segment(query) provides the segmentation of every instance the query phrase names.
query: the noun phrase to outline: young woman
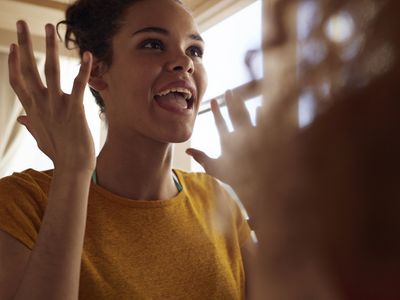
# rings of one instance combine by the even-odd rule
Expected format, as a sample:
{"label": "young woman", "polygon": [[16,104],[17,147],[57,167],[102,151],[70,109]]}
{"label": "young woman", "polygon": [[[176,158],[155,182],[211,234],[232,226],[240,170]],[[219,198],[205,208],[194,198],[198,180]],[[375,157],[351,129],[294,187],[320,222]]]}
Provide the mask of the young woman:
{"label": "young woman", "polygon": [[[18,45],[11,45],[9,60],[10,82],[26,111],[18,120],[35,138],[39,147],[54,162],[54,170],[43,172],[30,170],[2,179],[0,185],[0,299],[136,299],[239,299],[245,297],[244,272],[242,255],[250,243],[250,231],[238,207],[218,181],[207,174],[191,174],[171,169],[171,143],[186,141],[191,135],[198,108],[206,87],[206,75],[202,62],[204,44],[191,15],[179,1],[171,0],[124,1],[120,0],[79,0],[68,9],[65,22],[67,28],[66,43],[73,42],[80,50],[82,64],[70,95],[60,90],[58,55],[55,26],[46,25],[46,86],[40,79],[34,59],[28,25],[22,21],[17,22]],[[83,110],[83,91],[88,82],[107,120],[108,126],[107,140],[99,156],[95,157],[92,139]],[[197,151],[191,150],[191,154],[204,163],[207,169],[218,170],[219,160],[212,161]],[[218,120],[222,120],[215,102],[212,107]]]}

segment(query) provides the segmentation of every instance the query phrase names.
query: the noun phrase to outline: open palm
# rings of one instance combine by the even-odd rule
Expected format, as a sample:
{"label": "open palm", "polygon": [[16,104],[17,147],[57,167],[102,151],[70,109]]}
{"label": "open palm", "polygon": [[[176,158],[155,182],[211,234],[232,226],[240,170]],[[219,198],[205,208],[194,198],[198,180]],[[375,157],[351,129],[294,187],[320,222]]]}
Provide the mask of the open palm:
{"label": "open palm", "polygon": [[[231,119],[234,130],[230,132],[222,115],[218,104],[216,100],[211,101],[211,107],[215,122],[219,133],[221,148],[221,155],[215,159],[211,158],[205,153],[197,149],[190,148],[186,151],[190,155],[202,166],[208,174],[217,178],[235,188],[239,183],[248,180],[251,173],[251,169],[244,169],[243,161],[253,154],[255,148],[252,146],[254,141],[252,137],[255,131],[248,112],[242,99],[231,91],[227,91],[225,97],[230,119]],[[240,162],[240,171],[237,167],[237,162]]]}
{"label": "open palm", "polygon": [[42,82],[37,68],[28,26],[25,21],[18,21],[17,25],[18,33],[18,45],[13,44],[10,49],[9,62],[9,75],[10,83],[25,110],[26,115],[18,117],[18,122],[26,127],[35,139],[39,147],[53,162],[55,167],[80,168],[93,169],[95,164],[95,155],[93,142],[86,119],[83,104],[84,89],[89,79],[92,61],[91,53],[85,53],[79,73],[75,79],[71,95],[64,93],[60,87],[60,78],[58,50],[56,39],[56,34],[54,26],[50,24],[46,24],[46,62],[45,66],[46,86]]}

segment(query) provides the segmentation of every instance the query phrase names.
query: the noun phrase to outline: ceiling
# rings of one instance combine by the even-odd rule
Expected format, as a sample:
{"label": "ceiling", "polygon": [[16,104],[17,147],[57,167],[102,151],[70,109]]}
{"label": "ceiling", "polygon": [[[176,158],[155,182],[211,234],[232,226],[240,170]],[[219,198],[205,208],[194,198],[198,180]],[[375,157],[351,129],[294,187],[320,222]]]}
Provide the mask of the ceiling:
{"label": "ceiling", "polygon": [[[63,10],[71,3],[76,1],[74,0],[13,0],[19,2],[23,2],[41,6],[45,7],[53,8]],[[224,2],[222,1],[216,1],[212,0],[207,1],[201,0],[184,0],[185,4],[189,6],[191,10],[195,11],[202,7],[206,2],[210,3],[217,2]]]}
{"label": "ceiling", "polygon": [[[20,19],[26,20],[30,26],[30,29],[33,36],[33,41],[36,51],[44,52],[44,45],[43,41],[44,33],[44,27],[46,23],[50,23],[55,24],[64,18],[64,11],[69,4],[75,2],[75,0],[1,0],[0,21],[0,51],[8,51],[7,49],[11,43],[15,42],[15,22]],[[241,8],[255,1],[255,0],[183,0],[193,13],[201,31],[205,30],[227,16],[237,11]]]}
{"label": "ceiling", "polygon": [[[196,18],[200,18],[200,22],[205,19],[210,18],[210,15],[223,13],[226,11],[232,11],[232,9],[238,9],[236,8],[252,2],[256,0],[206,0],[208,1],[200,0],[182,0],[190,9],[193,13]],[[14,0],[14,2],[18,2],[32,4],[36,6],[55,9],[64,11],[67,6],[71,3],[75,2],[75,0]]]}
{"label": "ceiling", "polygon": [[[71,3],[75,1],[73,0],[15,0],[17,1],[30,3],[38,5],[51,7],[54,8],[64,9],[66,5],[70,4]],[[214,1],[194,0],[186,0],[184,1],[191,9],[195,9],[195,8],[200,6],[206,2],[212,2]]]}

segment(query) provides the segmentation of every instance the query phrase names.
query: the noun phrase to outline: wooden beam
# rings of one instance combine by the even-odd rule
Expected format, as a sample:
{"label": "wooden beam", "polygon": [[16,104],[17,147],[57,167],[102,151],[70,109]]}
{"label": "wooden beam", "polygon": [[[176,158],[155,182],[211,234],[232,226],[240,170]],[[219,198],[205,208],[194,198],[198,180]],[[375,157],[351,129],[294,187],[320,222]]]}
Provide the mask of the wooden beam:
{"label": "wooden beam", "polygon": [[[16,31],[16,21],[20,19],[27,21],[33,38],[33,42],[34,50],[39,54],[45,52],[44,27],[46,23],[50,23],[55,24],[64,18],[64,14],[62,11],[45,7],[40,7],[35,5],[13,0],[2,0],[2,6],[0,12],[0,50],[8,52],[9,45],[16,42],[17,38]],[[75,51],[67,51],[64,46],[60,44],[60,54],[64,56],[74,56],[76,55]],[[63,30],[62,26],[59,30]]]}
{"label": "wooden beam", "polygon": [[[9,47],[11,44],[16,42],[16,32],[12,30],[8,30],[0,28],[0,52],[7,53],[9,52]],[[39,57],[44,57],[45,49],[45,38],[42,36],[32,35],[32,42],[34,47],[35,53]],[[77,51],[70,50],[66,49],[64,45],[60,41],[59,46],[59,52],[61,56],[68,57],[78,57]]]}
{"label": "wooden beam", "polygon": [[16,30],[15,26],[16,20],[22,19],[28,22],[30,29],[31,33],[40,36],[44,36],[44,27],[46,23],[50,23],[55,24],[60,21],[64,19],[64,14],[62,11],[45,7],[41,7],[36,5],[25,3],[21,1],[15,1],[3,0],[1,4],[0,17],[0,28],[8,30]]}
{"label": "wooden beam", "polygon": [[42,7],[45,7],[58,10],[65,11],[69,4],[61,2],[52,0],[14,0],[15,2],[19,2],[31,4]]}
{"label": "wooden beam", "polygon": [[200,31],[204,31],[243,8],[255,2],[257,0],[213,0],[209,1],[200,1],[197,3],[193,3],[190,6],[190,1],[187,1],[190,8],[195,18],[198,25],[199,25]]}
{"label": "wooden beam", "polygon": [[[184,1],[192,12],[201,31],[204,31],[229,16],[238,11],[242,8],[256,1],[257,0],[220,0],[198,1],[188,0]],[[38,7],[52,9],[64,12],[72,1],[73,0],[13,0],[12,2],[26,3]]]}

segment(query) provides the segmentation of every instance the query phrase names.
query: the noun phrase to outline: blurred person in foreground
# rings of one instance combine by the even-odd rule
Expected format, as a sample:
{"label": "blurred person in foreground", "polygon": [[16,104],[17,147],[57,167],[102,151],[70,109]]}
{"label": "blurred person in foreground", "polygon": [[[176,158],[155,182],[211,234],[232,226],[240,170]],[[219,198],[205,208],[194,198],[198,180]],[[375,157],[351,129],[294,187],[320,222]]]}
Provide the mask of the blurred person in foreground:
{"label": "blurred person in foreground", "polygon": [[[225,148],[238,149],[222,160],[213,160],[193,149],[191,153],[206,169],[220,168],[222,177],[232,185],[249,211],[259,240],[252,267],[251,299],[363,299],[400,300],[400,95],[398,84],[400,77],[400,4],[396,1],[375,1],[371,0],[341,1],[320,1],[307,1],[306,5],[311,5],[313,14],[309,21],[310,26],[301,41],[292,41],[288,32],[287,16],[294,10],[299,10],[305,1],[269,1],[265,7],[267,24],[263,49],[266,61],[274,61],[275,68],[267,70],[264,80],[264,102],[256,128],[252,127],[248,114],[239,95],[227,94],[227,104],[235,130],[232,134],[228,130],[215,102],[212,108]],[[316,113],[315,119],[305,127],[299,128],[292,118],[292,112],[297,108],[299,98],[306,93],[312,97]],[[340,38],[330,31],[330,26],[341,17],[351,30],[347,36]],[[287,49],[295,44],[297,55],[295,61],[287,56]],[[312,48],[308,57],[301,50]],[[290,76],[294,71],[300,76]]]}

